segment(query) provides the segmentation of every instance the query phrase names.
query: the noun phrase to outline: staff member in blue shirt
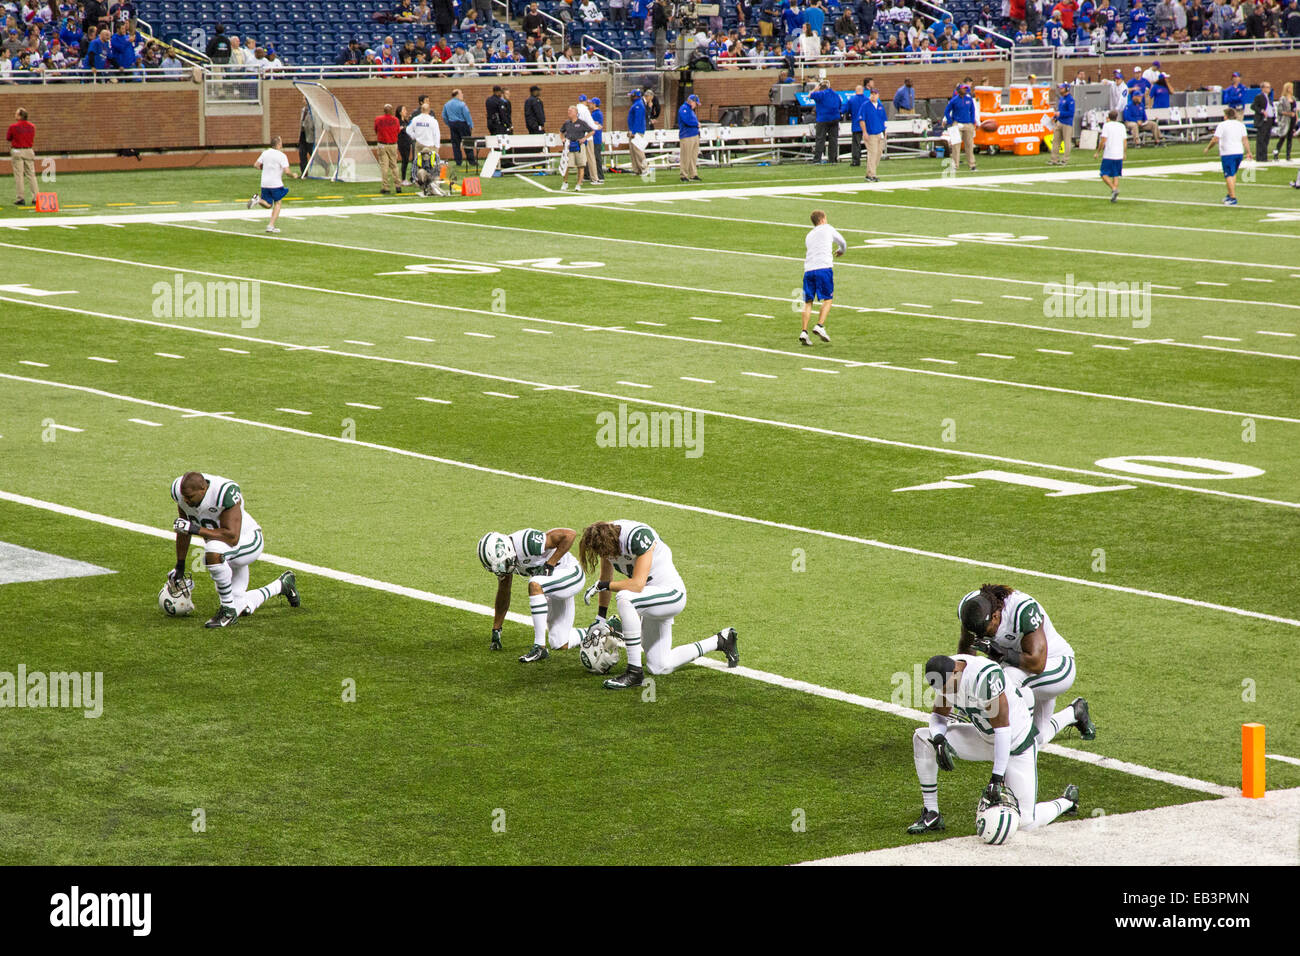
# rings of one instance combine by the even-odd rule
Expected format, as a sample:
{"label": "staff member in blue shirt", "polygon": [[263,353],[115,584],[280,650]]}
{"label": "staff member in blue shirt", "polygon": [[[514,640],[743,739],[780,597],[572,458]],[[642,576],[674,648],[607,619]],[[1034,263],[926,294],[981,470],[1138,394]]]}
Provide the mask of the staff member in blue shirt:
{"label": "staff member in blue shirt", "polygon": [[886,109],[880,102],[879,91],[872,88],[865,103],[863,104],[860,115],[866,139],[867,165],[866,182],[879,182],[876,174],[879,162],[884,151],[886,135]]}
{"label": "staff member in blue shirt", "polygon": [[851,127],[852,142],[851,167],[860,167],[860,161],[863,138],[863,132],[861,118],[862,107],[867,100],[863,85],[858,85],[848,101],[848,108]]}
{"label": "staff member in blue shirt", "polygon": [[906,78],[903,85],[899,87],[893,98],[893,105],[896,113],[906,113],[910,114],[914,112],[915,94],[911,78]]}
{"label": "staff member in blue shirt", "polygon": [[451,97],[442,109],[442,120],[450,131],[452,144],[454,162],[459,166],[463,164],[461,140],[471,138],[473,126],[471,114],[460,89],[454,89]]}
{"label": "staff member in blue shirt", "polygon": [[831,89],[829,80],[821,80],[810,96],[815,106],[815,142],[813,163],[822,163],[824,145],[829,137],[829,162],[838,164],[839,126],[843,106],[838,93]]}
{"label": "staff member in blue shirt", "polygon": [[697,171],[697,166],[700,144],[700,126],[696,111],[700,103],[699,97],[692,93],[678,110],[679,166],[681,182],[697,182],[701,181]]}
{"label": "staff member in blue shirt", "polygon": [[590,111],[592,119],[599,125],[592,138],[597,174],[596,184],[604,184],[603,147],[603,112],[600,108],[600,100],[597,96],[590,100],[591,107]]}
{"label": "staff member in blue shirt", "polygon": [[1155,146],[1161,146],[1162,138],[1158,125],[1155,121],[1148,119],[1145,106],[1145,95],[1135,90],[1123,114],[1123,120],[1136,147],[1140,147],[1140,134],[1143,129],[1152,133]]}
{"label": "staff member in blue shirt", "polygon": [[951,123],[957,124],[961,137],[962,148],[965,152],[969,169],[974,172],[977,168],[974,153],[974,140],[976,105],[968,84],[960,84],[946,105],[944,113],[945,126]]}
{"label": "staff member in blue shirt", "polygon": [[1240,72],[1232,72],[1233,83],[1222,92],[1222,104],[1236,109],[1240,112],[1245,108],[1247,96],[1247,90],[1241,80]]}
{"label": "staff member in blue shirt", "polygon": [[629,134],[629,154],[633,174],[644,176],[648,169],[644,150],[637,145],[633,138],[639,134],[644,136],[647,130],[646,106],[640,89],[634,89],[629,92],[631,102],[627,117],[627,130]]}
{"label": "staff member in blue shirt", "polygon": [[1048,165],[1067,165],[1072,144],[1073,128],[1076,104],[1069,83],[1061,83],[1058,87],[1058,98],[1054,115],[1053,134],[1050,157]]}

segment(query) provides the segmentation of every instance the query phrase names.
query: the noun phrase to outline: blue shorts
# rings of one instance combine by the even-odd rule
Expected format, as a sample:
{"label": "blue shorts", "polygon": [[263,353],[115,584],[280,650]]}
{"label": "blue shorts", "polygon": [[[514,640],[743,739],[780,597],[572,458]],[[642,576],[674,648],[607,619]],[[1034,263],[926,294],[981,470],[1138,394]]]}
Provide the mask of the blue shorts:
{"label": "blue shorts", "polygon": [[1100,168],[1100,175],[1106,177],[1122,177],[1123,159],[1103,159]]}
{"label": "blue shorts", "polygon": [[263,187],[261,190],[261,199],[268,204],[273,204],[284,199],[288,195],[289,189],[283,186],[278,188],[271,188]]}
{"label": "blue shorts", "polygon": [[1230,155],[1223,155],[1220,157],[1224,178],[1234,177],[1237,173],[1240,166],[1244,159],[1244,154],[1234,154]]}
{"label": "blue shorts", "polygon": [[817,299],[824,302],[833,299],[833,270],[829,268],[805,271],[803,281],[803,297],[805,302],[812,302]]}

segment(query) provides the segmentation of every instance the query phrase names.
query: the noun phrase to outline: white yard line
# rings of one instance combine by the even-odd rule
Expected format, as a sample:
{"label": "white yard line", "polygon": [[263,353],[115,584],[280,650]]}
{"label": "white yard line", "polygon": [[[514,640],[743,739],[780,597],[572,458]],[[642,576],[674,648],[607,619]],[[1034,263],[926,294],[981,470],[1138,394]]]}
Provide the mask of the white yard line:
{"label": "white yard line", "polygon": [[1298,766],[1300,766],[1300,758],[1282,755],[1272,754],[1265,754],[1266,758]]}
{"label": "white yard line", "polygon": [[494,391],[484,391],[482,394],[489,396],[498,397],[508,399],[517,399],[518,396],[512,394]]}
{"label": "white yard line", "polygon": [[623,380],[619,380],[615,383],[635,388],[650,389],[654,387],[652,385]]}
{"label": "white yard line", "polygon": [[[724,662],[698,657],[695,663],[708,669],[885,713],[920,723],[929,719],[927,714],[910,708],[746,667],[727,668]],[[492,607],[363,576],[265,553],[258,559],[270,564],[352,585],[410,598],[488,617],[496,614]],[[1233,788],[1106,757],[1092,752],[1048,744],[1041,752],[1192,790],[1228,797],[1236,792]],[[0,500],[36,508],[162,539],[175,537],[171,531],[0,490]],[[513,622],[524,625],[531,624],[531,618],[512,612],[506,616]]]}
{"label": "white yard line", "polygon": [[220,347],[219,350],[225,352],[245,355],[252,354],[247,350],[228,347]]}
{"label": "white yard line", "polygon": [[344,404],[350,407],[354,407],[372,410],[382,410],[382,406],[358,402],[347,402]]}
{"label": "white yard line", "polygon": [[1036,351],[1047,354],[1062,355],[1074,355],[1072,351],[1059,350],[1042,348],[1038,348]]}
{"label": "white yard line", "polygon": [[1015,357],[1011,355],[992,353],[976,353],[981,357],[986,357],[1004,360],[1013,360]]}
{"label": "white yard line", "polygon": [[96,356],[87,356],[88,360],[108,364],[118,364],[118,360],[114,359]]}
{"label": "white yard line", "polygon": [[310,416],[312,412],[286,407],[280,407],[275,410],[300,416]]}
{"label": "white yard line", "polygon": [[[634,402],[759,424],[896,447],[901,447],[955,456],[1023,465],[1051,470],[1146,484],[1206,495],[1224,497],[1283,507],[1300,508],[1300,502],[1290,502],[1194,486],[1060,465],[1029,461],[935,446],[929,446],[833,430],[797,423],[739,415],[731,412],[702,408],[584,389],[571,388],[572,393],[619,401]],[[409,359],[400,359],[370,354],[327,350],[316,354],[436,370],[489,380],[535,387],[548,384]],[[42,308],[71,312],[145,325],[290,348],[287,343],[222,331],[199,329],[156,321],[89,311],[50,303],[26,303]],[[742,375],[766,379],[777,379],[775,375],[746,371]],[[43,380],[0,375],[22,381],[39,382]],[[875,363],[867,363],[867,367],[888,367]],[[851,366],[863,367],[863,363],[845,362]]]}
{"label": "white yard line", "polygon": [[[635,502],[757,526],[766,527],[951,563],[1072,584],[1099,590],[1145,597],[1300,628],[1300,620],[1221,604],[1088,579],[983,561],[850,535],[635,494],[494,468],[367,441],[227,415],[220,415],[114,393],[96,388],[42,380],[0,373],[0,379],[63,389],[117,401],[170,410],[192,416],[210,415],[215,420],[439,464],[468,471]],[[1131,475],[1125,479],[1134,484],[1143,480]]]}
{"label": "white yard line", "polygon": [[137,418],[129,418],[128,421],[139,424],[151,427],[165,427],[160,423],[148,420]]}
{"label": "white yard line", "polygon": [[429,403],[442,404],[451,405],[452,401],[432,397],[418,396],[416,400]]}
{"label": "white yard line", "polygon": [[410,335],[406,335],[405,338],[409,340],[427,343],[432,343],[436,341],[435,339],[425,337]]}
{"label": "white yard line", "polygon": [[[953,365],[958,365],[957,361],[930,357],[922,357],[920,361],[938,364]],[[894,366],[880,366],[889,368]]]}
{"label": "white yard line", "polygon": [[710,380],[685,376],[681,376],[680,380],[704,384],[716,384],[715,380]]}

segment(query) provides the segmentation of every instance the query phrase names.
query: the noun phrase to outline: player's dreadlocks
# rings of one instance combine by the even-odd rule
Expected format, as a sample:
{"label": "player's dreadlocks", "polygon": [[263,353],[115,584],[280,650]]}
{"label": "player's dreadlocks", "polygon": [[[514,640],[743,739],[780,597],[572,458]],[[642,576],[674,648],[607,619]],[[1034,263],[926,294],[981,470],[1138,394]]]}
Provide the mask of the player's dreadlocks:
{"label": "player's dreadlocks", "polygon": [[979,593],[992,601],[994,610],[996,610],[1002,607],[1007,597],[1009,597],[1014,590],[1008,586],[985,583],[980,588]]}
{"label": "player's dreadlocks", "polygon": [[612,558],[618,554],[618,546],[619,530],[614,524],[606,522],[596,522],[585,528],[582,534],[579,547],[579,560],[585,571],[589,573],[596,569],[599,558]]}

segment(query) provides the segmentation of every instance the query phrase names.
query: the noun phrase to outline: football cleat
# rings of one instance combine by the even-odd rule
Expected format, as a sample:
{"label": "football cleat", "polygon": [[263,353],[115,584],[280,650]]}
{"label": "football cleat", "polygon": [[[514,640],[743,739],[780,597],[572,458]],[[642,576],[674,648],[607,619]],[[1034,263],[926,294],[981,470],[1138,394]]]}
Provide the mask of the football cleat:
{"label": "football cleat", "polygon": [[941,813],[937,811],[923,810],[921,816],[907,828],[907,834],[917,835],[929,832],[937,832],[946,830],[944,819]]}
{"label": "football cleat", "polygon": [[233,607],[222,605],[214,616],[205,623],[205,628],[219,628],[232,625],[237,622],[239,615]]}
{"label": "football cleat", "polygon": [[498,651],[502,650],[501,633],[501,628],[493,628],[489,649],[493,651]]}
{"label": "football cleat", "polygon": [[629,664],[626,671],[617,677],[605,680],[602,686],[607,689],[625,689],[643,685],[643,668],[633,666]]}
{"label": "football cleat", "polygon": [[830,339],[822,324],[819,323],[815,325],[813,330],[815,334],[825,342],[829,343]]}
{"label": "football cleat", "polygon": [[299,607],[301,602],[299,593],[296,587],[296,579],[293,571],[286,571],[279,578],[282,588],[282,592],[291,607]]}
{"label": "football cleat", "polygon": [[1068,784],[1063,793],[1063,798],[1070,801],[1071,805],[1064,811],[1066,814],[1073,815],[1077,814],[1078,810],[1080,796],[1078,787],[1073,784]]}
{"label": "football cleat", "polygon": [[529,652],[518,659],[520,663],[531,663],[547,659],[550,653],[544,644],[534,644]]}
{"label": "football cleat", "polygon": [[718,649],[725,654],[729,669],[738,666],[740,659],[738,649],[738,632],[733,628],[729,628],[719,633]]}
{"label": "football cleat", "polygon": [[1096,728],[1090,718],[1089,707],[1085,698],[1080,697],[1075,699],[1072,704],[1076,717],[1074,725],[1078,729],[1083,740],[1094,740],[1096,736]]}

